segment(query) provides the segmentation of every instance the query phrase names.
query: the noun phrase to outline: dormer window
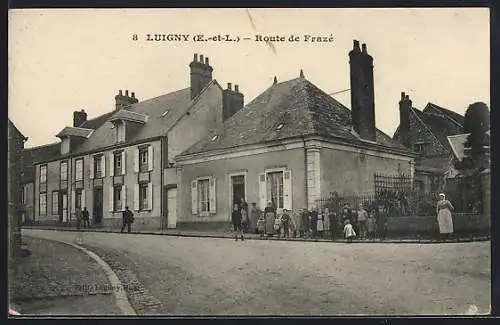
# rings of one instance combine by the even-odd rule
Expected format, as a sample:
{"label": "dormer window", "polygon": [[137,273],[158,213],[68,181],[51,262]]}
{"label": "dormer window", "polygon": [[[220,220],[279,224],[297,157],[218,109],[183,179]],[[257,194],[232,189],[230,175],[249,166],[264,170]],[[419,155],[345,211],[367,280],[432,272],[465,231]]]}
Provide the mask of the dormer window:
{"label": "dormer window", "polygon": [[281,130],[283,128],[284,124],[285,123],[281,123],[277,125],[279,126],[276,127],[277,130]]}
{"label": "dormer window", "polygon": [[218,135],[214,135],[213,137],[212,135],[211,141],[214,141],[218,139]]}
{"label": "dormer window", "polygon": [[165,117],[169,112],[168,108],[167,110],[162,113],[161,116],[161,117]]}
{"label": "dormer window", "polygon": [[116,142],[121,143],[121,142],[125,142],[125,133],[126,135],[125,128],[125,122],[121,122],[116,125]]}
{"label": "dormer window", "polygon": [[424,154],[429,152],[430,148],[430,144],[428,143],[416,143],[414,146],[414,151],[418,153],[422,153]]}

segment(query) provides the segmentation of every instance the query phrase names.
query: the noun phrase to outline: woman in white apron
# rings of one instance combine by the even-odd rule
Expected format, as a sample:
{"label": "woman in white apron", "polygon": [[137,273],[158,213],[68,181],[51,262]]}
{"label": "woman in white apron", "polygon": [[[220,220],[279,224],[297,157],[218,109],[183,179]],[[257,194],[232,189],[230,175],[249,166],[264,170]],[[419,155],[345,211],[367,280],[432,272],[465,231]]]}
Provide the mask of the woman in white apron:
{"label": "woman in white apron", "polygon": [[447,237],[453,234],[453,222],[451,212],[454,209],[451,203],[446,199],[445,194],[439,194],[440,199],[437,204],[437,220],[438,222],[440,235],[443,237]]}

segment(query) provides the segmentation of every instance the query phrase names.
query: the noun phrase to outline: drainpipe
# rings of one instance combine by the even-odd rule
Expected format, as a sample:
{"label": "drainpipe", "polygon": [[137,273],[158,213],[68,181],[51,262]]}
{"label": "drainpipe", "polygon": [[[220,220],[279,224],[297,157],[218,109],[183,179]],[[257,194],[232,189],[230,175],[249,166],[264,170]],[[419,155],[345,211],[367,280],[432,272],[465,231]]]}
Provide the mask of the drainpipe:
{"label": "drainpipe", "polygon": [[163,163],[164,147],[164,139],[163,136],[160,140],[160,174],[161,179],[160,186],[160,201],[161,206],[160,211],[160,227],[162,231],[164,228],[165,217],[164,204],[164,195],[166,195],[166,193],[164,193],[164,167]]}
{"label": "drainpipe", "polygon": [[308,186],[307,182],[308,178],[307,171],[307,153],[306,142],[304,136],[302,136],[304,151],[304,177],[305,175],[304,182],[304,189],[306,204],[306,208],[309,209],[308,204]]}

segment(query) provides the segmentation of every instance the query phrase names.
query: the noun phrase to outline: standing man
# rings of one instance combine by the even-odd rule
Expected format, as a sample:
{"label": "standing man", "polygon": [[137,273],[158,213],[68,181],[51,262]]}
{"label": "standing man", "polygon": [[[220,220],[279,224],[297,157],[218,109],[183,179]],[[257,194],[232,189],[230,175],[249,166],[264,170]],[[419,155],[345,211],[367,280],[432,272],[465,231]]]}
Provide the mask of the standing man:
{"label": "standing man", "polygon": [[128,206],[126,206],[125,209],[126,210],[122,212],[123,226],[122,224],[121,232],[123,233],[124,230],[127,225],[128,234],[129,233],[131,232],[131,224],[132,224],[134,220],[133,213],[130,211]]}
{"label": "standing man", "polygon": [[83,228],[90,228],[90,222],[89,213],[86,207],[84,207],[83,211],[81,213],[81,217],[83,220]]}
{"label": "standing man", "polygon": [[257,221],[259,220],[260,216],[260,212],[258,208],[257,207],[255,202],[253,202],[249,216],[249,223],[250,231],[251,233],[256,234],[258,233]]}
{"label": "standing man", "polygon": [[242,231],[242,216],[237,204],[234,204],[233,212],[232,213],[231,218],[235,234],[235,238],[236,242],[238,239],[238,235],[241,235],[241,240],[243,241],[244,239]]}

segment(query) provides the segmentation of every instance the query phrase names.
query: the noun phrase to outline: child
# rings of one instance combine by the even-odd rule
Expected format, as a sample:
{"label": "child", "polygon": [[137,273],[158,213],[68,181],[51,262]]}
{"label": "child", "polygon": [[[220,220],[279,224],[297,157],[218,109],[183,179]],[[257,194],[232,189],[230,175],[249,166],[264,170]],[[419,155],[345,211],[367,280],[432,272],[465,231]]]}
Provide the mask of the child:
{"label": "child", "polygon": [[368,239],[373,240],[375,239],[375,226],[376,222],[375,215],[373,211],[371,211],[368,216],[366,224],[367,227]]}
{"label": "child", "polygon": [[281,233],[282,227],[281,218],[278,216],[277,215],[274,221],[274,231],[277,235],[278,239],[279,238]]}
{"label": "child", "polygon": [[344,235],[347,240],[348,243],[352,243],[353,238],[356,237],[356,234],[351,223],[349,219],[346,219],[344,229]]}
{"label": "child", "polygon": [[261,238],[263,238],[265,234],[265,227],[266,223],[265,219],[262,214],[257,221],[257,225],[258,233],[259,233]]}
{"label": "child", "polygon": [[323,216],[322,214],[318,214],[317,225],[317,230],[318,236],[319,238],[323,238],[324,227],[324,223]]}

